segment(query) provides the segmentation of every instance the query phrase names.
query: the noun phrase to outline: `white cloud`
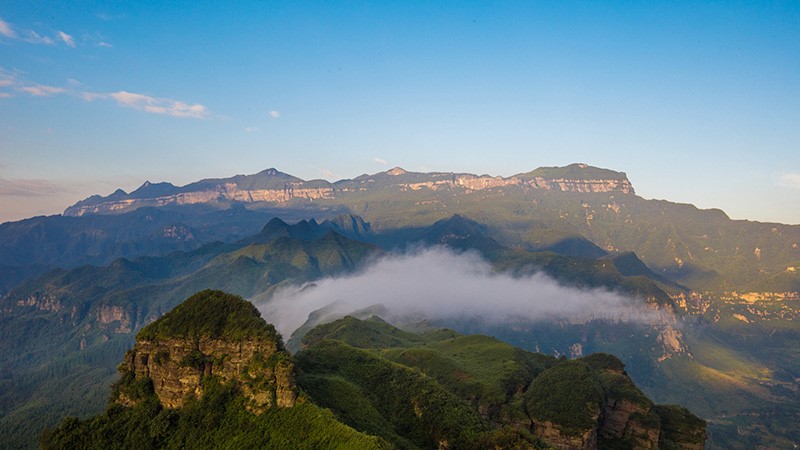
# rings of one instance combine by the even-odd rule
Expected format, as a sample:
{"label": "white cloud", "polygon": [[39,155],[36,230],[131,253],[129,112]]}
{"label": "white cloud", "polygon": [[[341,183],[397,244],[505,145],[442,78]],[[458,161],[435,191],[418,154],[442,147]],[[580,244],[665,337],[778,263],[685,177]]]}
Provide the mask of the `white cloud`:
{"label": "white cloud", "polygon": [[[17,81],[15,76],[1,68],[0,69],[0,88],[8,88],[13,89],[17,87]],[[11,93],[7,92],[0,93],[0,97],[4,98],[8,98],[13,96]]]}
{"label": "white cloud", "polygon": [[602,289],[581,289],[563,286],[552,278],[541,273],[520,277],[494,272],[491,265],[473,253],[458,254],[442,247],[434,247],[415,254],[384,257],[371,264],[360,273],[342,277],[321,279],[311,285],[287,287],[277,292],[268,302],[258,305],[265,320],[274,324],[281,334],[288,336],[307,319],[311,312],[326,308],[331,320],[380,303],[387,309],[386,319],[391,321],[393,317],[423,316],[430,319],[478,319],[490,324],[520,321],[567,320],[572,323],[583,323],[596,319],[651,323],[659,319],[659,313],[645,307],[644,302]]}
{"label": "white cloud", "polygon": [[105,21],[110,21],[124,18],[125,16],[121,14],[116,14],[102,13],[102,12],[95,15],[98,19]]}
{"label": "white cloud", "polygon": [[[22,36],[18,36],[11,24],[0,18],[0,35],[14,39],[20,39],[23,41],[34,44],[54,45],[56,42],[55,38],[41,35],[33,30],[27,30]],[[62,31],[58,31],[57,38],[64,42],[68,47],[75,47],[75,40],[72,36]]]}
{"label": "white cloud", "polygon": [[98,43],[97,46],[107,48],[111,48],[114,46],[108,42],[102,41]]}
{"label": "white cloud", "polygon": [[335,174],[331,171],[330,170],[325,168],[320,168],[322,169],[319,169],[320,174],[325,178],[329,179],[333,179],[337,178],[336,174]]}
{"label": "white cloud", "polygon": [[24,86],[19,89],[33,96],[50,96],[54,94],[58,94],[66,92],[66,89],[58,87],[42,85],[37,84],[32,86]]}
{"label": "white cloud", "polygon": [[70,35],[62,31],[58,31],[58,37],[68,46],[74,48],[75,46],[74,38]]}
{"label": "white cloud", "polygon": [[[26,93],[30,95],[44,97],[68,92],[65,88],[32,83],[19,79],[15,73],[12,73],[0,68],[0,88],[9,88],[17,91]],[[5,92],[3,97],[10,97],[11,93]]]}
{"label": "white cloud", "polygon": [[64,186],[57,185],[47,180],[37,179],[5,179],[0,176],[0,196],[27,197],[49,196],[55,194],[63,193],[65,190]]}
{"label": "white cloud", "polygon": [[387,161],[383,159],[378,157],[374,157],[373,160],[375,162],[381,165],[387,165]]}
{"label": "white cloud", "polygon": [[793,188],[800,189],[800,174],[794,173],[789,173],[782,175],[779,179],[778,184],[781,186]]}
{"label": "white cloud", "polygon": [[[47,97],[56,94],[68,94],[79,97],[88,102],[99,100],[115,100],[119,105],[155,114],[169,115],[173,117],[203,119],[210,117],[210,113],[204,105],[198,104],[191,104],[168,98],[159,98],[126,91],[120,91],[112,93],[98,93],[85,90],[84,85],[75,79],[69,79],[68,82],[71,87],[67,88],[32,83],[26,80],[18,78],[15,74],[0,68],[0,88],[8,88],[31,95],[41,97]],[[4,98],[11,97],[10,93],[0,93],[0,97]]]}
{"label": "white cloud", "polygon": [[[206,107],[200,104],[191,104],[167,98],[158,98],[140,94],[124,91],[113,92],[107,96],[116,101],[120,105],[155,114],[162,114],[180,118],[190,118],[203,119],[208,117],[209,113]],[[95,96],[94,98],[105,98],[103,97]]]}
{"label": "white cloud", "polygon": [[27,42],[37,44],[54,45],[55,41],[51,38],[46,36],[42,36],[32,30],[28,30],[28,37],[24,39]]}
{"label": "white cloud", "polygon": [[281,117],[281,116],[280,112],[276,110],[273,110],[269,112],[269,117],[272,119],[277,119]]}
{"label": "white cloud", "polygon": [[16,34],[11,25],[7,22],[0,18],[0,34],[7,37],[12,38],[16,38]]}
{"label": "white cloud", "polygon": [[258,127],[253,126],[249,126],[244,129],[244,131],[249,132],[256,132],[260,131]]}

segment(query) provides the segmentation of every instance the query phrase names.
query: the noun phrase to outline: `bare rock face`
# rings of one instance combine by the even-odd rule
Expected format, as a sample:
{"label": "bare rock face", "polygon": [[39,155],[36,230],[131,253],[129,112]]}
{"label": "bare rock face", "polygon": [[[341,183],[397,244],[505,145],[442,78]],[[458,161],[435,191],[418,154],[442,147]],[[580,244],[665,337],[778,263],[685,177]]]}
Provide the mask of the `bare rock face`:
{"label": "bare rock face", "polygon": [[[651,405],[646,406],[623,399],[607,398],[603,408],[603,418],[598,433],[606,439],[620,439],[627,440],[633,443],[633,448],[642,449],[658,449],[660,425]],[[647,424],[647,418],[652,418]]]}
{"label": "bare rock face", "polygon": [[611,397],[606,397],[597,411],[595,424],[579,433],[565,433],[561,425],[548,421],[533,420],[533,430],[536,435],[556,448],[563,450],[594,450],[608,445],[602,445],[603,442],[627,442],[632,448],[641,449],[659,449],[660,422],[651,405],[638,404],[628,400]]}
{"label": "bare rock face", "polygon": [[55,294],[50,293],[46,294],[40,294],[36,293],[26,298],[17,300],[15,305],[23,307],[34,307],[39,310],[56,312],[63,311],[65,307]]}
{"label": "bare rock face", "polygon": [[564,450],[592,450],[600,448],[624,448],[647,449],[672,448],[702,448],[705,441],[705,422],[680,406],[672,405],[656,405],[637,389],[625,371],[622,362],[610,355],[596,353],[580,359],[562,363],[546,370],[533,381],[527,393],[528,397],[527,409],[532,421],[532,432],[544,441],[556,448]]}
{"label": "bare rock face", "polygon": [[[235,383],[249,401],[248,409],[258,414],[273,406],[286,408],[294,406],[297,395],[294,373],[294,366],[279,337],[271,326],[266,324],[252,305],[239,297],[217,291],[203,291],[190,298],[174,310],[141,331],[133,348],[128,352],[120,369],[124,373],[132,373],[136,380],[151,380],[155,392],[161,404],[168,408],[180,408],[189,399],[203,397],[203,377],[217,377],[222,383]],[[117,402],[128,405],[135,402],[121,390]]]}
{"label": "bare rock face", "polygon": [[597,430],[593,428],[586,430],[580,435],[574,435],[564,434],[559,426],[549,421],[539,421],[533,420],[535,434],[550,445],[560,450],[592,450],[597,449]]}
{"label": "bare rock face", "polygon": [[130,313],[127,308],[122,306],[108,305],[102,305],[96,309],[96,319],[99,324],[104,325],[108,325],[118,321],[118,325],[114,330],[115,333],[130,333],[132,328],[131,317]]}
{"label": "bare rock face", "polygon": [[218,376],[223,382],[238,383],[246,397],[251,401],[251,408],[255,411],[262,411],[270,406],[291,407],[295,404],[296,392],[292,364],[278,349],[277,342],[266,340],[245,340],[236,342],[214,339],[202,338],[196,341],[173,339],[154,341],[138,341],[133,349],[126,354],[125,368],[134,373],[137,379],[151,378],[154,389],[161,403],[168,408],[179,408],[191,397],[200,398],[203,393],[201,382],[204,375]]}

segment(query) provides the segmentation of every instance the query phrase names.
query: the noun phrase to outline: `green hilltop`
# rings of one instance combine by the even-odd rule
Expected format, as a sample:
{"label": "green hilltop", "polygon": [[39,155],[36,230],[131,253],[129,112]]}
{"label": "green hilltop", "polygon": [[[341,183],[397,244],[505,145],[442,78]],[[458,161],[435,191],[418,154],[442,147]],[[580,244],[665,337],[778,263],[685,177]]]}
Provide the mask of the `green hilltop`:
{"label": "green hilltop", "polygon": [[277,339],[278,335],[273,326],[266,323],[255,306],[237,296],[220,291],[204,290],[193,295],[156,321],[142,328],[136,336],[138,340],[154,341],[168,339],[197,339],[201,338],[239,340],[246,338],[256,338]]}

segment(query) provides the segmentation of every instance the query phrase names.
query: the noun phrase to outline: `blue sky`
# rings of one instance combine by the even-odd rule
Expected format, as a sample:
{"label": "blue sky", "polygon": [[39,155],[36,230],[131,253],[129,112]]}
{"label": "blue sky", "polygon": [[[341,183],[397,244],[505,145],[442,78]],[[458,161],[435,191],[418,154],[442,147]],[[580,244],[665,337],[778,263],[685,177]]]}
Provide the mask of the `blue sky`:
{"label": "blue sky", "polygon": [[0,3],[0,221],[61,212],[69,204],[94,193],[107,194],[120,187],[130,192],[146,180],[183,184],[207,177],[225,177],[274,167],[305,179],[341,179],[401,166],[408,170],[472,172],[506,176],[540,167],[581,162],[627,172],[639,195],[724,209],[733,218],[800,224],[800,2],[277,2],[43,2],[12,1]]}

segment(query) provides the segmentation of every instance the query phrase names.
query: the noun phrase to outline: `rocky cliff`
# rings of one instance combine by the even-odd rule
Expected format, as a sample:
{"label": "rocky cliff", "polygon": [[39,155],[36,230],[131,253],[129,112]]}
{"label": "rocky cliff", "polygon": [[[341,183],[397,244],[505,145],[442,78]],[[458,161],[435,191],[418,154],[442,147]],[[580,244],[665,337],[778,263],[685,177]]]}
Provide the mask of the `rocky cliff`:
{"label": "rocky cliff", "polygon": [[619,360],[612,356],[603,354],[594,354],[587,357],[556,366],[542,373],[533,383],[528,395],[528,408],[531,414],[533,433],[559,450],[589,450],[603,448],[661,449],[666,448],[703,449],[705,439],[705,422],[676,405],[656,405],[637,389]]}
{"label": "rocky cliff", "polygon": [[72,216],[117,213],[148,206],[248,203],[286,204],[292,201],[307,201],[343,199],[354,194],[386,189],[399,191],[436,190],[446,189],[466,193],[510,186],[525,189],[577,192],[618,192],[633,195],[634,189],[624,173],[591,167],[584,164],[575,164],[561,168],[541,168],[528,173],[507,177],[450,173],[416,173],[397,168],[372,175],[363,175],[351,180],[342,180],[332,183],[322,180],[306,181],[272,169],[248,176],[240,175],[225,179],[204,180],[182,187],[178,187],[168,183],[146,183],[129,194],[119,189],[107,197],[92,196],[66,209],[63,215]]}
{"label": "rocky cliff", "polygon": [[[216,377],[221,383],[237,385],[248,401],[247,408],[257,414],[273,406],[285,408],[294,406],[296,398],[293,364],[284,349],[280,337],[270,325],[266,324],[252,305],[239,297],[217,291],[203,291],[191,297],[162,318],[146,327],[138,334],[135,346],[128,352],[120,369],[124,377],[141,382],[150,381],[161,404],[168,408],[181,408],[189,399],[203,397],[203,377]],[[117,401],[125,406],[135,404],[137,400],[126,388],[117,389]]]}

